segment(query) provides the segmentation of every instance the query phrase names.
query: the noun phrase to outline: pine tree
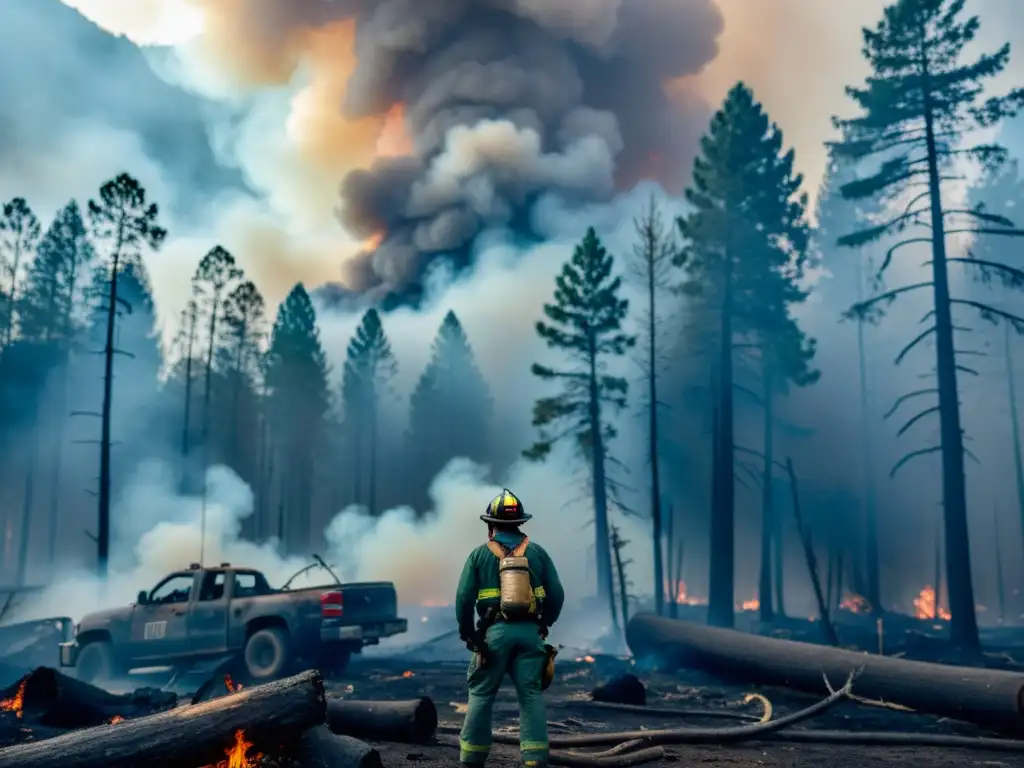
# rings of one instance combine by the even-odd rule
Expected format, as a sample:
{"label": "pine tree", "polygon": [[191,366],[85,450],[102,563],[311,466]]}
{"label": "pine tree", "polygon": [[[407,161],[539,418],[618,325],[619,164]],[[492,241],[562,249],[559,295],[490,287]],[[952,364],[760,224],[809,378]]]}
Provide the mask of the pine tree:
{"label": "pine tree", "polygon": [[206,357],[204,365],[204,382],[201,420],[202,466],[203,477],[201,494],[204,511],[206,502],[207,490],[205,477],[210,461],[211,408],[213,384],[214,362],[220,340],[218,336],[218,322],[221,318],[225,296],[242,277],[242,272],[237,267],[233,255],[219,245],[212,248],[201,260],[193,277],[193,294],[200,312],[208,317],[208,328],[206,336]]}
{"label": "pine tree", "polygon": [[256,408],[256,385],[259,374],[260,349],[265,333],[265,306],[263,297],[253,282],[244,280],[228,296],[224,304],[224,328],[220,345],[223,358],[221,364],[225,372],[229,401],[225,455],[229,464],[244,477],[252,476],[255,466],[244,467],[242,445],[254,445],[258,443]]}
{"label": "pine tree", "polygon": [[92,239],[108,265],[105,301],[106,324],[104,350],[104,378],[100,451],[100,470],[98,500],[98,575],[102,579],[107,577],[110,537],[111,481],[110,465],[113,364],[115,353],[115,330],[120,307],[132,308],[119,294],[119,280],[124,270],[131,269],[133,277],[140,270],[142,249],[158,249],[166,237],[166,230],[157,224],[159,212],[157,203],[148,203],[145,190],[138,181],[124,172],[101,186],[98,200],[89,199],[88,210]]}
{"label": "pine tree", "polygon": [[797,194],[803,178],[793,172],[794,153],[783,151],[783,134],[770,120],[747,87],[740,82],[730,91],[701,143],[701,154],[695,159],[692,184],[685,194],[694,211],[678,221],[685,246],[680,255],[688,274],[685,292],[694,295],[715,346],[713,411],[712,511],[710,544],[709,623],[720,626],[733,626],[735,558],[734,501],[735,467],[734,428],[735,348],[740,345],[760,349],[765,370],[772,373],[764,381],[782,381],[795,377],[787,362],[802,356],[789,348],[803,338],[789,333],[788,307],[804,298],[797,285],[807,260],[809,232],[805,219],[806,198]]}
{"label": "pine tree", "polygon": [[636,338],[622,332],[621,327],[628,311],[628,301],[619,297],[622,281],[620,277],[613,277],[613,258],[605,249],[593,228],[589,229],[557,277],[553,303],[543,305],[546,321],[538,321],[536,331],[549,347],[563,352],[567,356],[566,367],[554,368],[534,363],[531,372],[543,381],[560,383],[561,391],[558,395],[538,399],[533,408],[533,424],[538,430],[538,440],[523,454],[530,460],[544,460],[557,440],[572,437],[590,464],[596,540],[595,551],[598,597],[614,617],[612,572],[606,465],[609,442],[615,437],[615,430],[606,420],[607,416],[625,407],[628,384],[626,379],[606,374],[607,358],[624,355],[635,344]]}
{"label": "pine tree", "polygon": [[181,351],[184,368],[182,372],[184,397],[180,451],[181,464],[179,481],[182,494],[187,491],[187,464],[190,451],[191,433],[191,413],[193,397],[193,368],[199,310],[195,298],[191,298],[182,313],[180,327],[176,345]]}
{"label": "pine tree", "polygon": [[0,320],[0,351],[7,347],[15,336],[15,312],[19,299],[19,291],[26,267],[37,246],[41,231],[39,221],[23,198],[17,197],[3,205],[0,220],[0,274],[5,284],[0,285],[0,292],[3,298],[3,316]]}
{"label": "pine tree", "polygon": [[890,247],[879,270],[880,276],[901,249],[918,243],[931,246],[931,279],[889,290],[854,306],[854,315],[877,320],[888,303],[907,293],[930,289],[933,299],[932,325],[911,341],[900,355],[901,359],[925,339],[935,337],[937,385],[905,395],[901,400],[935,394],[939,403],[909,418],[900,434],[929,415],[939,415],[940,444],[909,452],[893,467],[892,474],[915,457],[940,453],[942,458],[944,526],[952,643],[968,652],[980,652],[974,601],[967,518],[963,436],[956,374],[961,371],[954,346],[954,307],[974,309],[991,322],[1008,321],[1024,333],[1024,319],[975,300],[952,297],[948,273],[950,265],[962,266],[975,275],[982,269],[994,270],[1012,284],[1015,270],[1005,265],[947,256],[946,236],[955,233],[1022,235],[1009,219],[980,210],[950,207],[943,202],[943,188],[958,175],[950,172],[956,163],[976,161],[992,168],[1006,159],[1005,149],[991,143],[964,146],[962,139],[972,129],[994,126],[1024,103],[1024,88],[1013,91],[1009,96],[983,98],[984,83],[1001,73],[1009,62],[1009,45],[969,61],[964,50],[974,39],[980,26],[977,16],[962,17],[966,0],[901,0],[887,7],[875,30],[864,29],[864,52],[872,71],[864,86],[846,89],[863,114],[853,119],[834,121],[844,134],[832,149],[840,157],[858,160],[870,157],[881,163],[874,174],[843,186],[843,196],[852,199],[875,198],[887,201],[910,201],[882,222],[842,237],[839,243],[855,248],[914,226],[923,231]]}
{"label": "pine tree", "polygon": [[18,303],[19,323],[24,336],[56,347],[53,362],[59,371],[48,404],[57,415],[57,426],[54,430],[50,450],[48,550],[50,564],[56,561],[57,532],[60,522],[60,491],[62,482],[64,441],[69,394],[69,357],[76,330],[75,314],[87,271],[94,257],[94,251],[88,237],[78,204],[72,200],[59,212],[39,243],[36,255],[28,270],[24,291]]}
{"label": "pine tree", "polygon": [[[659,429],[660,423],[659,382],[663,362],[660,357],[658,308],[679,250],[672,231],[666,229],[660,211],[652,196],[646,211],[633,222],[638,242],[634,247],[634,259],[631,265],[646,299],[645,315],[642,321],[644,342],[640,363],[645,381],[647,401],[645,407],[648,426],[648,456],[650,476],[650,496],[652,524],[655,610],[661,616],[665,610],[665,587],[666,581],[663,556],[665,544],[661,494]],[[666,544],[670,549],[676,545],[670,539]]]}
{"label": "pine tree", "polygon": [[297,284],[279,307],[264,365],[269,425],[274,446],[276,471],[280,480],[278,531],[285,535],[285,542],[292,551],[309,551],[311,530],[312,486],[319,448],[323,442],[325,420],[329,407],[326,357],[321,344],[313,304],[303,285]]}
{"label": "pine tree", "polygon": [[[361,458],[355,472],[360,473],[362,456],[366,457],[367,487],[365,502],[371,516],[378,513],[377,504],[379,457],[379,424],[381,404],[389,382],[397,372],[397,364],[377,310],[371,308],[364,315],[347,348],[342,391],[344,418],[354,442],[353,451]],[[355,480],[357,504],[364,502],[361,495],[362,479],[358,475]]]}
{"label": "pine tree", "polygon": [[67,342],[74,333],[74,312],[87,275],[87,271],[95,255],[77,202],[71,201],[57,215],[39,242],[35,258],[28,267],[22,296],[18,302],[17,312],[22,333],[32,338],[48,341],[59,339]]}
{"label": "pine tree", "polygon": [[488,386],[477,365],[471,345],[461,324],[454,312],[449,311],[444,318],[433,344],[431,357],[410,399],[410,444],[411,463],[420,491],[425,492],[432,480],[451,458],[465,457],[480,463],[486,463],[492,455],[489,437],[492,424],[493,405]]}

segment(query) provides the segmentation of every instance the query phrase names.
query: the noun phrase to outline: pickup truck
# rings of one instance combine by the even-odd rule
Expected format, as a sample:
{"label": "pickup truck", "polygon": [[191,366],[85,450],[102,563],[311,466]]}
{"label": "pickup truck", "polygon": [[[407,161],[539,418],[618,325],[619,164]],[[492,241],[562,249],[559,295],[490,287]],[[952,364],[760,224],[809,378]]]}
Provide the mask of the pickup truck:
{"label": "pickup truck", "polygon": [[240,654],[247,676],[256,683],[282,676],[299,657],[330,675],[342,671],[352,655],[383,638],[408,631],[407,619],[397,618],[397,595],[391,582],[365,582],[292,589],[289,584],[274,590],[261,572],[224,563],[215,568],[192,564],[188,569],[168,575],[149,591],[139,591],[136,603],[122,608],[87,614],[74,629],[73,639],[60,645],[61,666],[76,668],[76,677],[90,683],[113,679],[142,668],[186,669],[209,659]]}

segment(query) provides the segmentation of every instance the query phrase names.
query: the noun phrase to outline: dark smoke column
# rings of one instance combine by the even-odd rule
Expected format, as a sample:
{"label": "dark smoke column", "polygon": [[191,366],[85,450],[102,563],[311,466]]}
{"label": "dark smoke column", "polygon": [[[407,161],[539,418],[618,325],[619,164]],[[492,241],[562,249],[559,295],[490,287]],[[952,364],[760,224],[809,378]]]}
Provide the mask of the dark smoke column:
{"label": "dark smoke column", "polygon": [[350,81],[345,112],[353,118],[380,114],[402,103],[414,155],[380,159],[371,169],[352,172],[343,182],[341,216],[344,225],[362,237],[382,236],[379,246],[347,266],[353,289],[374,289],[402,300],[414,299],[428,270],[438,261],[462,268],[472,261],[474,240],[485,230],[501,230],[526,239],[537,236],[531,218],[535,206],[554,196],[571,205],[608,200],[629,183],[646,176],[679,189],[709,113],[695,98],[690,106],[668,99],[664,86],[674,78],[695,73],[714,56],[723,21],[712,0],[575,0],[571,4],[536,0],[378,0],[356,14],[358,65]]}

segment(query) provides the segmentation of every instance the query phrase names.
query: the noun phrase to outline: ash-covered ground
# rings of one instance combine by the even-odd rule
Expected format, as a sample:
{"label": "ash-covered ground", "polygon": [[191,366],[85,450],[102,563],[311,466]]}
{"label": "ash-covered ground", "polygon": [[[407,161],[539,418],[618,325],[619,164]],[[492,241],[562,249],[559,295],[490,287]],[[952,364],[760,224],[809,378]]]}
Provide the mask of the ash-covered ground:
{"label": "ash-covered ground", "polygon": [[[593,638],[587,648],[585,619],[567,614],[563,639],[557,625],[550,640],[562,646],[557,662],[556,680],[546,695],[551,736],[590,732],[610,732],[690,726],[711,727],[737,727],[743,722],[711,718],[669,717],[600,708],[589,702],[592,689],[623,672],[635,673],[647,686],[647,706],[686,709],[732,710],[761,715],[759,703],[742,704],[747,694],[761,693],[772,703],[776,717],[807,707],[816,698],[785,689],[728,684],[698,671],[661,672],[635,665],[628,657],[595,653]],[[359,699],[408,699],[426,695],[436,703],[442,726],[460,727],[466,702],[465,670],[470,655],[458,639],[451,607],[407,609],[411,631],[357,657],[341,680],[329,683],[331,691]],[[979,766],[1011,768],[1024,765],[1024,754],[930,747],[907,748],[795,744],[766,741],[726,746],[709,745],[669,747],[663,765],[684,766],[713,765],[740,768],[759,766],[843,768],[865,768],[869,766],[917,766],[935,768]],[[799,727],[829,730],[887,731],[983,736],[994,736],[971,726],[939,718],[846,702]],[[378,743],[386,766],[457,766],[457,750],[444,746],[425,747]],[[514,729],[518,721],[514,690],[509,682],[502,689],[495,711],[495,729]],[[514,746],[496,745],[488,766],[521,766]]]}
{"label": "ash-covered ground", "polygon": [[[733,686],[696,672],[664,673],[640,670],[628,660],[615,657],[574,657],[563,652],[558,660],[556,681],[546,694],[551,735],[591,732],[608,732],[688,726],[734,727],[743,723],[717,719],[667,717],[598,708],[588,702],[592,688],[625,670],[637,674],[647,686],[649,706],[694,709],[731,709],[760,715],[759,703],[742,704],[747,693],[761,693],[771,701],[777,717],[808,706],[815,698],[782,689]],[[749,768],[757,766],[844,768],[865,768],[869,766],[925,766],[933,768],[987,766],[991,768],[1024,766],[1024,753],[1013,754],[940,748],[904,748],[750,742],[732,746],[709,745],[670,747],[663,765],[684,766],[710,765]],[[408,699],[428,695],[437,705],[441,725],[461,726],[466,699],[465,673],[468,651],[460,661],[429,660],[414,654],[393,657],[369,656],[353,663],[344,679],[330,683],[331,691],[362,699]],[[940,719],[845,702],[809,723],[805,727],[832,730],[908,731],[944,734],[980,735],[977,728]],[[377,743],[386,766],[457,766],[457,749],[441,746],[427,747]],[[495,711],[495,729],[514,729],[518,719],[514,692],[509,684],[502,688]],[[515,747],[496,745],[488,765],[508,767],[522,765]]]}

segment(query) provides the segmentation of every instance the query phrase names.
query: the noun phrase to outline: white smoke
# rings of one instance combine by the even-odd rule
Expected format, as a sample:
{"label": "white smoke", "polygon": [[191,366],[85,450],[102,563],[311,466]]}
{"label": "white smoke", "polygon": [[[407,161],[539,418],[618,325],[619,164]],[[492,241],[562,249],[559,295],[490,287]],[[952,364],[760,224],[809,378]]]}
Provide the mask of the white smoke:
{"label": "white smoke", "polygon": [[[310,558],[282,555],[276,540],[259,544],[240,538],[242,522],[254,513],[253,490],[229,468],[217,465],[208,471],[205,510],[201,497],[178,494],[173,467],[155,460],[140,466],[112,512],[116,524],[109,579],[103,584],[90,572],[64,573],[40,595],[20,606],[10,618],[14,621],[66,615],[77,621],[91,611],[128,605],[140,590],[150,590],[165,576],[201,559],[207,564],[229,563],[262,571],[273,586],[280,586],[310,562]],[[487,480],[488,469],[465,459],[455,459],[435,478],[430,491],[432,509],[419,521],[411,508],[394,508],[374,520],[358,507],[341,512],[326,526],[326,558],[345,581],[381,580],[394,582],[402,605],[451,604],[466,555],[485,540],[485,526],[479,519],[488,502],[503,487]],[[552,554],[571,601],[593,593],[593,537],[584,475],[573,478],[564,471],[569,456],[557,453],[550,464],[517,464],[502,483],[516,490],[533,516],[525,531]],[[293,583],[298,587],[330,583],[330,576],[316,569]],[[644,542],[643,524],[626,525],[637,529],[633,541]]]}

